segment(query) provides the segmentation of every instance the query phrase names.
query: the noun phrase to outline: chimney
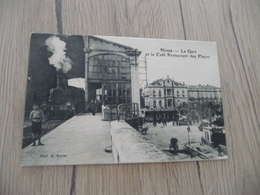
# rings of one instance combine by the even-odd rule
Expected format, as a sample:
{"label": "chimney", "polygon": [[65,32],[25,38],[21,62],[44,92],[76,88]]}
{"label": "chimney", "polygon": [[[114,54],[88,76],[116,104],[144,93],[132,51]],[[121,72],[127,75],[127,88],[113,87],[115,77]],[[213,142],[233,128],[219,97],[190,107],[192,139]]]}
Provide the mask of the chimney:
{"label": "chimney", "polygon": [[57,71],[57,85],[56,89],[60,89],[65,90],[63,89],[67,88],[68,84],[68,82],[65,75],[60,71]]}

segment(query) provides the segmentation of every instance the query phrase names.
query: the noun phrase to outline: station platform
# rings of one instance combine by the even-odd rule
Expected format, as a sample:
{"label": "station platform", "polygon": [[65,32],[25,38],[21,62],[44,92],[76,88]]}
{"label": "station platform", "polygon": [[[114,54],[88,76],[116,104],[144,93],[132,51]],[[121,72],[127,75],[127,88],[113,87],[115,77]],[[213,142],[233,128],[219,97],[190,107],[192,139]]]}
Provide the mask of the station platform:
{"label": "station platform", "polygon": [[59,165],[63,165],[96,164],[104,164],[115,163],[113,157],[112,153],[105,152],[105,148],[108,146],[111,146],[111,137],[109,127],[111,122],[107,121],[102,121],[102,114],[98,113],[94,116],[91,115],[91,113],[85,113],[71,118],[47,134],[42,137],[41,140],[44,145],[42,146],[32,146],[32,144],[22,149],[21,156],[21,166]]}

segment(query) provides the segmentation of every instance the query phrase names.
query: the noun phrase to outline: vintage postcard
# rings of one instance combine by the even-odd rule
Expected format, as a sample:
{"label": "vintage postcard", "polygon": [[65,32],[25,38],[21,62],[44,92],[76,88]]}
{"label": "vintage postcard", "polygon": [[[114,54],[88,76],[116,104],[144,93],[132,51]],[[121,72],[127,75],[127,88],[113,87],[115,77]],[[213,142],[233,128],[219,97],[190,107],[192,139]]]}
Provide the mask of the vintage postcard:
{"label": "vintage postcard", "polygon": [[134,163],[191,161],[227,159],[224,119],[222,104],[222,94],[220,82],[217,49],[216,42],[207,42],[120,37],[41,34],[33,33],[31,37],[27,86],[24,120],[21,159],[21,166],[66,165]]}

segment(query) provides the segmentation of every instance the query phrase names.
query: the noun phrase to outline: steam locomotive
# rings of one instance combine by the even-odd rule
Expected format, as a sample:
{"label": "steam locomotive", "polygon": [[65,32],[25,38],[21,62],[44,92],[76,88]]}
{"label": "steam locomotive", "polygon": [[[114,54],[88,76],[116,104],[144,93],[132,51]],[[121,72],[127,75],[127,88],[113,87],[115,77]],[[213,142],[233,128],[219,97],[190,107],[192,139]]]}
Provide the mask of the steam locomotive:
{"label": "steam locomotive", "polygon": [[85,94],[83,89],[78,88],[70,86],[68,86],[67,79],[64,77],[58,75],[57,78],[57,87],[53,89],[50,90],[50,94],[48,98],[48,101],[43,101],[41,108],[49,120],[50,119],[59,119],[64,120],[68,119],[77,114],[84,111],[85,109],[85,100],[84,98]]}

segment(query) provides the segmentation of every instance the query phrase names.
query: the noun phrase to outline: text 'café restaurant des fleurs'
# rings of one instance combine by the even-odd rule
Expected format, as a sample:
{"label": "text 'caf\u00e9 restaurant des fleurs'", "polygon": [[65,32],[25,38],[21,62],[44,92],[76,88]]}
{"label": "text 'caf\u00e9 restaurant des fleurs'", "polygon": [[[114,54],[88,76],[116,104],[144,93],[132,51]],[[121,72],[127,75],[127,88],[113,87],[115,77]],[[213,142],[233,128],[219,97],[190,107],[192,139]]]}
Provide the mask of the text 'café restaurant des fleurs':
{"label": "text 'caf\u00e9 restaurant des fleurs'", "polygon": [[85,59],[85,100],[87,104],[93,99],[98,99],[105,105],[118,105],[124,103],[137,103],[140,105],[139,78],[138,63],[138,58],[141,53],[142,52],[127,46],[103,39],[93,36],[83,36],[84,43]]}

